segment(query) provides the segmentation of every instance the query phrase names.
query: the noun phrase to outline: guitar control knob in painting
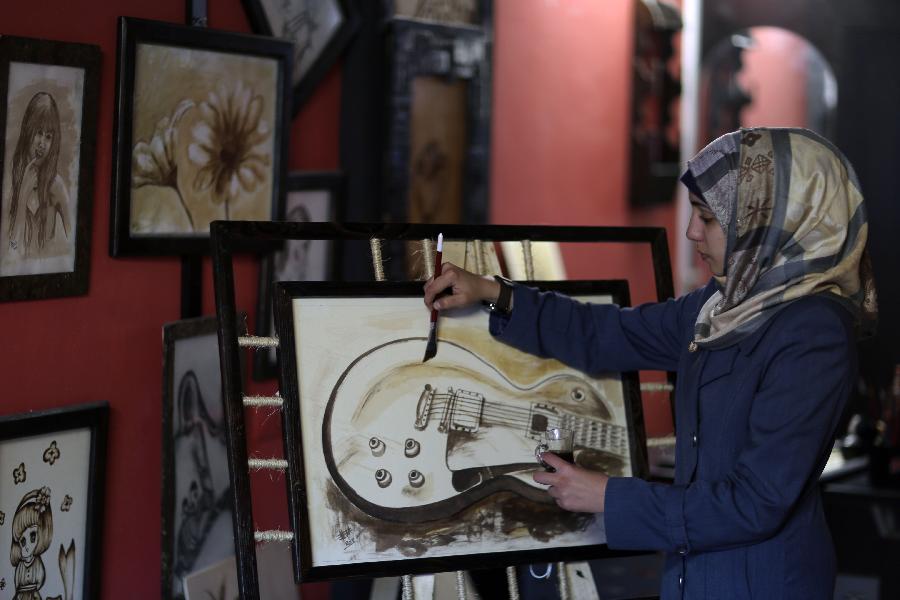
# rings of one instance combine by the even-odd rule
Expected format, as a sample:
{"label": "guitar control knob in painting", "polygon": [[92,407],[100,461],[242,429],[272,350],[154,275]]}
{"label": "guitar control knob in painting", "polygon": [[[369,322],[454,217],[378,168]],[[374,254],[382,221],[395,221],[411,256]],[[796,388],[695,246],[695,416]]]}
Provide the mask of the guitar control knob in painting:
{"label": "guitar control knob in painting", "polygon": [[408,475],[410,485],[415,488],[419,488],[424,484],[425,480],[424,475],[420,471],[416,470],[411,470]]}
{"label": "guitar control knob in painting", "polygon": [[416,457],[420,452],[420,443],[412,438],[407,438],[405,442],[404,453],[406,457],[411,458]]}
{"label": "guitar control knob in painting", "polygon": [[374,457],[379,457],[385,453],[386,447],[385,443],[381,440],[375,437],[371,437],[369,441],[369,447]]}
{"label": "guitar control knob in painting", "polygon": [[375,473],[376,482],[378,483],[379,487],[384,488],[388,487],[392,481],[392,477],[389,471],[382,469],[378,469]]}

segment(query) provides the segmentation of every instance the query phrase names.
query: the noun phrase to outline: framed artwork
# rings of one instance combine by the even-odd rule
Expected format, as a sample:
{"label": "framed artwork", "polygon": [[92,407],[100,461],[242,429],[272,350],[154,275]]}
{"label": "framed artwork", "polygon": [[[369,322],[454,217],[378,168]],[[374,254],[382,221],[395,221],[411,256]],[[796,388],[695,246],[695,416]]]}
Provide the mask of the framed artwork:
{"label": "framed artwork", "polygon": [[291,77],[293,92],[293,113],[296,114],[339,57],[352,39],[359,24],[359,18],[355,5],[349,0],[242,0],[254,31],[260,34],[281,38],[293,44],[293,67]]}
{"label": "framed artwork", "polygon": [[[445,314],[440,321],[437,356],[423,364],[429,314],[422,304],[420,283],[318,283],[278,283],[276,312],[282,355],[280,390],[284,399],[285,455],[288,461],[289,504],[296,544],[297,576],[303,581],[362,575],[378,576],[596,558],[607,552],[601,517],[563,511],[531,476],[540,467],[533,453],[547,427],[575,429],[575,462],[615,476],[643,476],[647,473],[642,415],[636,373],[610,373],[595,378],[550,360],[539,359],[492,340],[487,328],[488,313],[479,307]],[[626,281],[595,281],[591,282],[545,282],[538,285],[588,301],[628,304]]]}
{"label": "framed artwork", "polygon": [[682,26],[680,10],[677,4],[664,0],[641,0],[635,3],[635,39],[632,66],[632,82],[633,86],[630,131],[630,166],[629,195],[631,203],[637,206],[647,206],[671,201],[681,172],[677,110],[681,87],[679,78],[673,71],[671,60],[675,50],[675,38]]}
{"label": "framed artwork", "polygon": [[[275,542],[257,544],[255,548],[260,571],[260,582],[259,597],[265,599],[298,600],[302,597],[293,577],[290,548],[288,544]],[[237,580],[237,565],[234,555],[199,571],[193,573],[185,578],[185,600],[207,600],[240,598]]]}
{"label": "framed artwork", "polygon": [[492,15],[493,0],[385,0],[388,14],[392,16],[403,17],[411,19],[431,21],[449,24],[456,24],[489,26]]}
{"label": "framed artwork", "polygon": [[[256,326],[258,336],[275,336],[271,289],[275,281],[324,281],[334,279],[340,262],[337,252],[340,246],[333,240],[298,239],[285,241],[283,248],[264,258],[260,270],[260,275]],[[291,173],[288,179],[284,213],[284,221],[298,223],[338,221],[343,202],[344,175],[338,172]],[[274,349],[254,351],[253,376],[257,379],[269,379],[277,376],[276,354]]]}
{"label": "framed artwork", "polygon": [[0,544],[4,558],[0,563],[0,586],[10,598],[59,598],[83,600],[99,597],[102,531],[104,510],[106,449],[109,409],[105,402],[0,417]]}
{"label": "framed artwork", "polygon": [[34,299],[85,294],[88,290],[93,176],[97,116],[100,51],[99,46],[5,36],[0,36],[0,129],[4,136],[0,154],[0,301]]}
{"label": "framed artwork", "polygon": [[209,224],[214,220],[277,220],[280,216],[288,143],[290,93],[291,45],[283,40],[122,17],[119,21],[118,55],[110,246],[110,255],[209,253]]}
{"label": "framed artwork", "polygon": [[394,18],[390,22],[388,49],[390,67],[387,132],[385,155],[387,162],[386,194],[390,213],[396,221],[416,223],[484,223],[488,218],[489,133],[491,94],[491,38],[482,28]]}
{"label": "framed artwork", "polygon": [[226,452],[226,439],[220,373],[216,317],[203,317],[166,324],[163,329],[164,349],[162,507],[162,599],[184,599],[184,578],[234,555],[231,491]]}

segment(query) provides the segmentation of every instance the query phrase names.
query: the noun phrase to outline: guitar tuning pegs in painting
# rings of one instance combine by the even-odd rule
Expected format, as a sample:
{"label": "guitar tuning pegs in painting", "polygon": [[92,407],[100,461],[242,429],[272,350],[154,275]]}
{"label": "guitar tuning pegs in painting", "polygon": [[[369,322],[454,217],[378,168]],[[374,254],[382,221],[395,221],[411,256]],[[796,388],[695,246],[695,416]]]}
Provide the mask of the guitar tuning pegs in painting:
{"label": "guitar tuning pegs in painting", "polygon": [[420,443],[414,439],[408,437],[405,442],[404,449],[404,453],[406,457],[411,458],[417,456],[420,452]]}
{"label": "guitar tuning pegs in painting", "polygon": [[392,481],[392,477],[389,471],[382,469],[378,469],[375,473],[376,482],[378,483],[379,487],[384,488],[388,487]]}
{"label": "guitar tuning pegs in painting", "polygon": [[372,437],[369,441],[369,447],[374,457],[378,457],[382,456],[385,452],[386,446],[384,442],[376,437]]}
{"label": "guitar tuning pegs in painting", "polygon": [[412,487],[417,488],[421,487],[425,481],[424,475],[420,471],[416,470],[411,470],[408,474],[409,483]]}

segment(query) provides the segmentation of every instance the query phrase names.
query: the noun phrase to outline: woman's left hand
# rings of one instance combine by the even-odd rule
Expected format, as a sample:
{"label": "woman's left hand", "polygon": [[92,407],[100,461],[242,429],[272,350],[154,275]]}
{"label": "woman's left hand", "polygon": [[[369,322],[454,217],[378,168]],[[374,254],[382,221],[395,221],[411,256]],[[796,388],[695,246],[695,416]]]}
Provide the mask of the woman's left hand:
{"label": "woman's left hand", "polygon": [[544,452],[541,459],[548,465],[556,469],[556,473],[539,470],[534,472],[533,477],[535,482],[550,486],[547,491],[561,508],[575,512],[599,513],[605,510],[605,493],[608,477],[601,472],[588,470],[566,461],[551,452]]}

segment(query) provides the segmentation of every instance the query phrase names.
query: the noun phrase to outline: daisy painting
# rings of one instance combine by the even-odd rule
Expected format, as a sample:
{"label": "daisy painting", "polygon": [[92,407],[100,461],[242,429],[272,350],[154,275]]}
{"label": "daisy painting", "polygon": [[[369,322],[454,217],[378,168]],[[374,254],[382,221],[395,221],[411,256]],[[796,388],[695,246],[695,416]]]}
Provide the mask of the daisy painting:
{"label": "daisy painting", "polygon": [[274,60],[181,48],[143,44],[138,46],[135,90],[134,139],[132,163],[132,211],[131,230],[133,234],[172,232],[202,234],[207,233],[210,221],[218,219],[269,220],[272,185],[271,165],[274,148],[272,129],[275,112],[275,97],[261,93],[273,87],[277,66]]}
{"label": "daisy painting", "polygon": [[[279,202],[281,159],[285,126],[283,116],[286,64],[291,47],[276,47],[274,52],[238,52],[234,50],[259,44],[253,37],[129,19],[122,19],[125,38],[123,55],[133,60],[133,86],[129,100],[119,102],[119,126],[130,129],[130,137],[119,135],[116,214],[116,238],[124,238],[141,254],[141,245],[167,239],[170,247],[177,249],[178,240],[201,242],[207,238],[212,220],[274,220]],[[120,80],[131,80],[129,66],[120,64]],[[206,41],[196,36],[211,36]]]}

